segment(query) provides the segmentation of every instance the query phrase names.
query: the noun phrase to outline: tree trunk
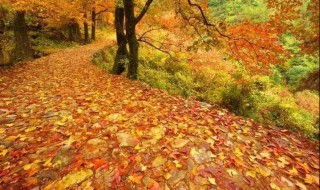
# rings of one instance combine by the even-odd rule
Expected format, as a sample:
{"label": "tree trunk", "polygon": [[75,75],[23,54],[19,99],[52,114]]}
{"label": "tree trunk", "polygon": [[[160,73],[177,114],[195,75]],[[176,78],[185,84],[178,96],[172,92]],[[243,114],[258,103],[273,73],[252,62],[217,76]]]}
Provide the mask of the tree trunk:
{"label": "tree trunk", "polygon": [[[5,61],[4,61],[4,54],[3,54],[2,47],[0,46],[0,66],[5,64]],[[1,44],[0,44],[1,45]]]}
{"label": "tree trunk", "polygon": [[125,71],[125,64],[127,60],[128,54],[127,48],[126,46],[127,42],[126,37],[124,31],[124,8],[120,6],[117,6],[115,10],[115,22],[117,41],[118,48],[117,50],[115,59],[112,71],[113,74],[121,75],[120,74]]}
{"label": "tree trunk", "polygon": [[135,28],[136,26],[134,12],[134,5],[133,0],[125,0],[124,3],[125,12],[126,24],[126,34],[129,46],[129,61],[128,72],[127,77],[130,79],[137,79],[138,77],[138,57],[139,45],[138,41],[136,37]]}
{"label": "tree trunk", "polygon": [[91,13],[92,13],[91,17],[92,15],[92,22],[91,35],[91,39],[94,40],[96,39],[96,11],[94,7]]}
{"label": "tree trunk", "polygon": [[67,36],[68,40],[73,41],[77,41],[81,39],[81,35],[80,28],[79,24],[74,20],[72,21],[67,25],[66,24]]}
{"label": "tree trunk", "polygon": [[89,42],[89,31],[88,24],[86,20],[87,19],[87,15],[85,12],[84,17],[85,17],[84,26],[84,44],[88,44]]}
{"label": "tree trunk", "polygon": [[17,11],[15,16],[14,23],[14,27],[15,47],[14,51],[15,57],[15,59],[21,61],[32,60],[33,54],[30,44],[28,36],[28,29],[25,20],[25,12],[23,11]]}

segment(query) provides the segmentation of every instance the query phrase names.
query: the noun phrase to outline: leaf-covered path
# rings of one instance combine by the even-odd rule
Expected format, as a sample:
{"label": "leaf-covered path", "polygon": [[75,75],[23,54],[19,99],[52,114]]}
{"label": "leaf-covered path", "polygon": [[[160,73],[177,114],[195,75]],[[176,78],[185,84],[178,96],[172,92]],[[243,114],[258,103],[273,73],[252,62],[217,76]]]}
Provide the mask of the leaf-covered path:
{"label": "leaf-covered path", "polygon": [[150,88],[138,81],[131,81],[121,77],[110,75],[91,63],[91,57],[102,45],[93,44],[63,51],[26,64],[18,65],[9,69],[0,70],[0,189],[151,189],[300,189],[317,189],[319,182],[319,162],[318,145],[287,131],[262,127],[250,120],[243,119],[223,110],[217,110],[196,102],[188,101],[159,90]]}

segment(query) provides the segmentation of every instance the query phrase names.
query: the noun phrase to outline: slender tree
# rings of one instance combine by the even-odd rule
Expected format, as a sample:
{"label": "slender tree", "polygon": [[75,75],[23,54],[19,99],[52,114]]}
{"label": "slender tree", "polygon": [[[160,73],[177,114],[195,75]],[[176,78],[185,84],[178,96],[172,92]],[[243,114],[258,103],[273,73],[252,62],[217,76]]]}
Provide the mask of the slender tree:
{"label": "slender tree", "polygon": [[91,39],[94,40],[96,39],[96,9],[97,8],[93,7],[91,13],[92,22],[91,31]]}
{"label": "slender tree", "polygon": [[89,29],[87,21],[87,13],[84,14],[84,20],[85,18],[84,23],[84,44],[88,44],[89,42]]}
{"label": "slender tree", "polygon": [[30,60],[32,59],[33,55],[28,36],[28,28],[26,24],[25,17],[25,11],[17,11],[15,15],[14,22],[14,31],[15,47],[15,51],[14,49],[15,55],[15,59],[23,61]]}
{"label": "slender tree", "polygon": [[126,36],[124,32],[124,9],[123,2],[122,0],[118,0],[116,5],[115,12],[115,23],[117,42],[118,48],[116,54],[112,71],[113,73],[118,75],[122,73],[125,69],[125,62],[127,61],[128,55],[127,46],[126,48],[127,43]]}
{"label": "slender tree", "polygon": [[154,0],[147,0],[147,1],[144,6],[140,13],[136,18],[134,12],[134,9],[135,5],[133,1],[134,0],[125,0],[124,3],[125,14],[126,24],[126,35],[129,47],[129,58],[128,73],[127,77],[131,79],[137,79],[138,73],[138,62],[139,44],[136,35],[136,25],[139,23],[146,13],[148,9],[153,1]]}

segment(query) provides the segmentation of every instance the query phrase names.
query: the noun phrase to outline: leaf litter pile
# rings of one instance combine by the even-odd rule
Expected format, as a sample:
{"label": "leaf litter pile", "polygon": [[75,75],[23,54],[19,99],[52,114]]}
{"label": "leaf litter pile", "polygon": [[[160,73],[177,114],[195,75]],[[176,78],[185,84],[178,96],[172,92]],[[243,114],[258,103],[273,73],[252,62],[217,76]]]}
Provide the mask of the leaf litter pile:
{"label": "leaf litter pile", "polygon": [[86,46],[69,49],[28,63],[0,71],[0,189],[46,189],[148,189],[152,190],[165,189],[273,189],[277,190],[290,189],[317,189],[319,185],[319,146],[313,142],[284,130],[263,127],[253,121],[236,116],[224,110],[219,110],[198,102],[184,99],[147,86],[137,81],[131,81],[122,77],[110,75],[91,63],[92,55],[105,44],[93,44]]}

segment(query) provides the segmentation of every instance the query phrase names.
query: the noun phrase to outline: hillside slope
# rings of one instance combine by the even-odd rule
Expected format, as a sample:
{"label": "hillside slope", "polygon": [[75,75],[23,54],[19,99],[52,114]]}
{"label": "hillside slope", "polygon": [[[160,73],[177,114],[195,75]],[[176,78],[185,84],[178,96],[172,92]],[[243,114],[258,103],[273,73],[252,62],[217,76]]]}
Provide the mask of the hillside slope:
{"label": "hillside slope", "polygon": [[0,165],[0,189],[107,189],[233,189],[317,189],[319,182],[319,149],[317,144],[284,130],[274,129],[261,126],[253,121],[238,117],[224,110],[217,110],[197,102],[189,101],[149,87],[137,81],[131,81],[121,77],[109,75],[91,63],[92,55],[106,44],[94,44],[65,50],[31,62],[0,71]]}

